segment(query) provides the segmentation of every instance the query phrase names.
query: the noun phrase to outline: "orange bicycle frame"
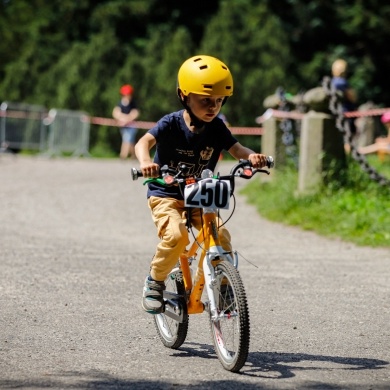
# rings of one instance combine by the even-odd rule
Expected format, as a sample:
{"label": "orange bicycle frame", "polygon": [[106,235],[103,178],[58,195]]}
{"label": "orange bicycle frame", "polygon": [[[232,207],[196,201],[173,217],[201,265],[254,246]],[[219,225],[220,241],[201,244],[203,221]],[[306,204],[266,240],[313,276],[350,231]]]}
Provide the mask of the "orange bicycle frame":
{"label": "orange bicycle frame", "polygon": [[[188,300],[188,314],[193,314],[202,313],[205,309],[201,299],[204,287],[205,281],[203,266],[203,262],[206,254],[210,247],[216,246],[220,246],[217,223],[217,214],[214,212],[210,212],[203,215],[204,221],[201,229],[198,233],[196,238],[188,250],[180,255],[180,264],[183,276],[184,283],[186,291],[191,291]],[[193,282],[190,270],[189,259],[191,258],[195,258],[199,249],[201,250],[199,257],[198,265]]]}

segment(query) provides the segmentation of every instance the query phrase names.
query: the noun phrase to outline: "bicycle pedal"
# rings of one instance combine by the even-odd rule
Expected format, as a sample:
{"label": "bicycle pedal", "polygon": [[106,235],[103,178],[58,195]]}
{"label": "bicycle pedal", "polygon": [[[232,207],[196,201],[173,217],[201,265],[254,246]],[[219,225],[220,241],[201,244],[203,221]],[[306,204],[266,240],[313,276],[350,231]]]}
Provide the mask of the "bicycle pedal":
{"label": "bicycle pedal", "polygon": [[179,322],[183,322],[187,315],[187,308],[185,303],[180,299],[164,299],[164,315],[165,315]]}

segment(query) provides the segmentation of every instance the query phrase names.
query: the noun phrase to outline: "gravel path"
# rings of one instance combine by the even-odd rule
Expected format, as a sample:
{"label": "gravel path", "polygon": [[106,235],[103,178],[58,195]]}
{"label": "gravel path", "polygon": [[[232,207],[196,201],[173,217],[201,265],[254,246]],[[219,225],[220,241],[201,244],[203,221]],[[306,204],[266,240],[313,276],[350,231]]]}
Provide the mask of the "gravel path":
{"label": "gravel path", "polygon": [[[249,261],[241,260],[240,269],[247,291],[251,321],[251,345],[248,361],[239,375],[224,371],[213,352],[206,314],[191,316],[187,341],[176,351],[165,348],[158,339],[151,316],[143,312],[140,305],[142,286],[157,239],[147,206],[143,181],[131,182],[130,164],[115,160],[76,159],[53,159],[0,155],[0,389],[211,389],[390,389],[390,250],[369,248],[329,239],[264,220],[239,195],[236,212],[229,224],[234,246]],[[220,170],[223,174],[230,169],[229,163],[221,163]]]}

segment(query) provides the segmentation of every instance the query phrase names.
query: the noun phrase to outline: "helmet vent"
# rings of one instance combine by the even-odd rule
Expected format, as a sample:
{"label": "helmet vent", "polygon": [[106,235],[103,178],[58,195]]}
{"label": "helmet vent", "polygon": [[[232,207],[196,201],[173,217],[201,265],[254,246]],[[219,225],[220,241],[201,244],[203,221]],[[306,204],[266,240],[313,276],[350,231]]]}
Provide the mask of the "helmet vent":
{"label": "helmet vent", "polygon": [[203,65],[198,68],[202,70],[204,69],[207,69],[209,67],[207,65]]}
{"label": "helmet vent", "polygon": [[204,87],[203,85],[204,89],[208,89],[212,90],[213,86],[211,85],[204,85]]}

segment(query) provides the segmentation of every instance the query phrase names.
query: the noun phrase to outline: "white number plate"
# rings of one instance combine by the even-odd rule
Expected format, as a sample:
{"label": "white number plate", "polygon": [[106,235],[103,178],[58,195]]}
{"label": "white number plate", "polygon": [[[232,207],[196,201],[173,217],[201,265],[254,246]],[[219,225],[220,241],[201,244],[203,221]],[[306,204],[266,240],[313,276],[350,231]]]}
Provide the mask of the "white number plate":
{"label": "white number plate", "polygon": [[202,208],[200,207],[210,208],[229,209],[230,194],[231,188],[230,181],[211,178],[207,178],[192,184],[185,186],[184,193],[185,206],[187,207]]}

